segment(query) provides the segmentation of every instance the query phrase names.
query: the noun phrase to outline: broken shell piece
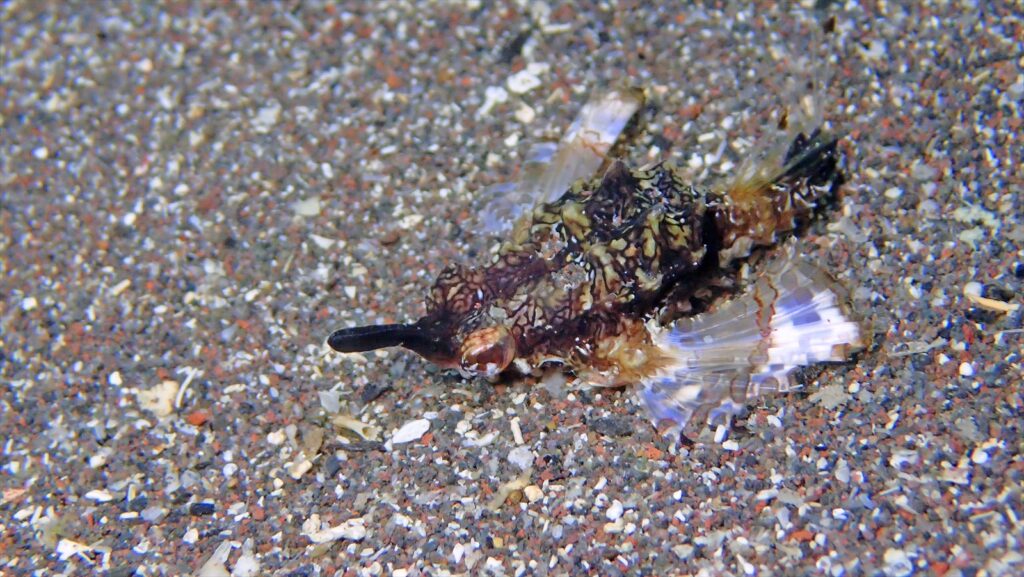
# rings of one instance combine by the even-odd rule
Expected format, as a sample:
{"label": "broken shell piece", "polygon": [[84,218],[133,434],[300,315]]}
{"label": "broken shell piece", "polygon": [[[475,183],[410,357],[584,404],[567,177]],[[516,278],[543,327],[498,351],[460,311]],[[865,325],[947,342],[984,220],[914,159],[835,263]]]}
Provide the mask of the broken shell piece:
{"label": "broken shell piece", "polygon": [[412,442],[420,439],[430,428],[430,421],[426,419],[418,419],[406,423],[394,433],[388,443],[392,445],[402,444]]}
{"label": "broken shell piece", "polygon": [[365,441],[377,441],[381,432],[380,428],[363,422],[349,415],[340,414],[333,417],[331,421],[334,426],[340,429],[351,431]]}
{"label": "broken shell piece", "polygon": [[137,394],[138,402],[142,409],[147,410],[153,413],[158,417],[163,418],[170,416],[174,411],[174,401],[179,389],[179,385],[176,381],[170,380],[165,380],[158,385],[146,391],[141,391]]}
{"label": "broken shell piece", "polygon": [[218,546],[214,552],[200,568],[196,573],[198,577],[228,577],[230,574],[226,567],[226,563],[231,552],[232,548],[232,541],[223,541]]}
{"label": "broken shell piece", "polygon": [[492,511],[498,511],[506,501],[510,495],[516,491],[521,491],[529,486],[533,471],[532,468],[526,470],[518,477],[500,486],[492,498],[487,504],[487,508]]}
{"label": "broken shell piece", "polygon": [[302,534],[306,536],[315,544],[322,544],[345,539],[355,541],[360,541],[365,538],[367,531],[364,524],[364,519],[359,517],[348,520],[336,526],[323,529],[320,529],[321,524],[319,515],[314,514],[302,525]]}
{"label": "broken shell piece", "polygon": [[986,310],[1007,314],[1019,310],[1021,305],[1018,303],[1009,303],[1002,301],[981,296],[981,285],[976,282],[970,282],[964,286],[963,291],[964,296],[974,305]]}

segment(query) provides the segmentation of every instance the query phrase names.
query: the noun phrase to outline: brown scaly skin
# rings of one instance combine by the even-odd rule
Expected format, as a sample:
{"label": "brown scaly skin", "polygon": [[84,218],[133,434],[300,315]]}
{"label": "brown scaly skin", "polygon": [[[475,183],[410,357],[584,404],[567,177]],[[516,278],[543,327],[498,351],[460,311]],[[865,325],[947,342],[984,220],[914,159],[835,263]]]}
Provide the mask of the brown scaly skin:
{"label": "brown scaly skin", "polygon": [[578,182],[556,202],[541,205],[519,221],[491,264],[477,269],[454,265],[441,272],[428,299],[427,314],[415,324],[362,327],[337,331],[328,339],[331,346],[345,352],[368,350],[385,346],[403,346],[442,366],[459,369],[466,374],[496,374],[514,364],[525,371],[549,361],[564,363],[578,372],[585,371],[595,384],[624,384],[649,372],[660,363],[643,325],[670,293],[674,299],[698,289],[709,272],[717,271],[759,246],[770,246],[808,221],[820,200],[835,191],[843,180],[837,168],[836,140],[824,140],[816,133],[809,138],[799,135],[770,179],[738,183],[725,193],[707,193],[685,183],[671,166],[660,164],[635,170],[615,161],[601,179]]}

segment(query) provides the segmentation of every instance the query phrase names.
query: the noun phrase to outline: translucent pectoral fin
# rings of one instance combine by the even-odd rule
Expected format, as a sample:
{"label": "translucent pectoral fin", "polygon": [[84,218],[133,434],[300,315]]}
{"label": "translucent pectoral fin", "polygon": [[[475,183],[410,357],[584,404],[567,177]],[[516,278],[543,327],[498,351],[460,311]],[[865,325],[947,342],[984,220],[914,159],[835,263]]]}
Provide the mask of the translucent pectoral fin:
{"label": "translucent pectoral fin", "polygon": [[643,382],[640,394],[654,421],[671,420],[681,429],[695,414],[709,412],[712,417],[735,413],[746,400],[767,392],[788,390],[794,370],[816,363],[846,361],[853,352],[864,349],[867,339],[846,308],[846,293],[826,272],[790,254],[772,265],[749,291],[712,312],[680,320],[656,337],[659,347],[674,361],[673,365]]}
{"label": "translucent pectoral fin", "polygon": [[593,177],[601,167],[607,154],[643,103],[643,94],[638,90],[613,90],[593,97],[584,105],[576,119],[558,144],[544,143],[534,146],[529,153],[519,181],[493,186],[483,193],[485,197],[480,219],[481,229],[490,234],[497,234],[509,228],[523,212],[539,204],[558,200],[577,180]]}

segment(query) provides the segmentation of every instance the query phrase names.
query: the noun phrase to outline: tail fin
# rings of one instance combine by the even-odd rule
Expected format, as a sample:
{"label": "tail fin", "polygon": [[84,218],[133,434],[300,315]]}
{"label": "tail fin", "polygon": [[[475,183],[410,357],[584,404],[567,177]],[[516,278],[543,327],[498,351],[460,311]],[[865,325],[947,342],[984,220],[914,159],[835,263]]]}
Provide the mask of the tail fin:
{"label": "tail fin", "polygon": [[845,180],[839,169],[838,138],[824,134],[819,128],[808,135],[800,133],[785,147],[779,147],[762,152],[740,167],[722,199],[722,208],[718,214],[717,223],[721,236],[720,262],[724,265],[735,259],[748,256],[752,248],[774,244],[780,240],[781,235],[795,231],[807,223],[817,207],[825,200],[833,196]]}
{"label": "tail fin", "polygon": [[841,362],[866,345],[865,337],[846,309],[846,292],[821,269],[790,254],[773,264],[746,294],[725,304],[713,312],[679,320],[669,330],[658,337],[658,345],[675,364],[658,375],[644,381],[640,394],[653,420],[671,419],[681,430],[695,413],[711,410],[711,417],[734,413],[744,401],[766,392],[789,390],[792,373],[798,368],[821,362]]}

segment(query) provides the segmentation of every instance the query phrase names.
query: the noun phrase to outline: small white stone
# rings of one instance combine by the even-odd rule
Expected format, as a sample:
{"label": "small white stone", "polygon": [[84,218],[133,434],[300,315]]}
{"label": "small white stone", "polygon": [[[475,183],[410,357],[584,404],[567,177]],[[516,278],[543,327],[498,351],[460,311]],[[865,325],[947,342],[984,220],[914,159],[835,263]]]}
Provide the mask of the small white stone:
{"label": "small white stone", "polygon": [[121,294],[131,286],[131,279],[125,279],[110,288],[110,295],[114,297],[120,296]]}
{"label": "small white stone", "polygon": [[191,545],[196,543],[198,541],[199,535],[197,528],[190,528],[185,533],[182,538],[183,542]]}
{"label": "small white stone", "polygon": [[509,452],[508,459],[512,464],[516,465],[519,469],[524,471],[532,466],[534,459],[534,453],[526,446],[517,446]]}
{"label": "small white stone", "polygon": [[890,548],[885,551],[883,559],[885,566],[884,570],[886,575],[890,575],[896,577],[905,577],[911,575],[914,570],[913,564],[905,551],[893,548]]}
{"label": "small white stone", "polygon": [[489,445],[498,437],[498,431],[491,431],[481,436],[474,431],[472,431],[465,436],[464,446],[469,447],[484,447]]}
{"label": "small white stone", "polygon": [[732,439],[725,441],[722,445],[723,449],[727,451],[738,451],[740,447],[738,442]]}
{"label": "small white stone", "polygon": [[523,124],[530,124],[536,118],[536,114],[533,108],[524,103],[515,111],[515,118]]}
{"label": "small white stone", "polygon": [[456,543],[453,548],[451,556],[454,563],[457,564],[461,562],[465,553],[465,546],[461,543]]}
{"label": "small white stone", "polygon": [[105,490],[93,490],[85,493],[85,498],[101,503],[106,502],[113,500],[113,496],[109,492]]}
{"label": "small white stone", "polygon": [[622,517],[624,510],[623,504],[618,500],[616,498],[609,507],[606,512],[606,516],[609,520],[614,521],[619,519]]}
{"label": "small white stone", "polygon": [[896,469],[899,469],[905,465],[914,465],[918,463],[919,456],[916,450],[896,450],[891,456],[889,460],[889,465]]}
{"label": "small white stone", "polygon": [[408,230],[413,228],[417,226],[424,220],[424,216],[420,214],[411,214],[405,216],[398,221],[398,225],[403,229]]}
{"label": "small white stone", "polygon": [[490,86],[485,89],[485,93],[484,102],[479,111],[479,114],[483,116],[488,115],[495,105],[506,102],[508,99],[508,92],[503,88],[499,86]]}
{"label": "small white stone", "polygon": [[21,302],[21,306],[22,310],[27,312],[34,310],[38,307],[38,300],[34,297],[30,296],[24,298]]}
{"label": "small white stone", "polygon": [[714,441],[716,443],[722,443],[728,434],[728,428],[723,425],[718,425],[715,432]]}
{"label": "small white stone", "polygon": [[974,370],[972,365],[968,362],[962,362],[959,367],[959,373],[961,376],[968,377],[974,375]]}
{"label": "small white stone", "polygon": [[293,479],[298,480],[313,467],[313,463],[309,459],[304,459],[296,463],[293,463],[289,468],[289,474]]}
{"label": "small white stone", "polygon": [[867,47],[862,47],[861,52],[864,57],[869,60],[880,60],[887,54],[888,50],[886,42],[883,40],[875,39],[870,41]]}
{"label": "small white stone", "polygon": [[984,464],[988,462],[990,457],[986,450],[980,447],[978,447],[972,452],[971,459],[973,463],[978,464]]}
{"label": "small white stone", "polygon": [[542,83],[541,79],[533,72],[528,68],[510,76],[507,80],[506,85],[509,91],[515,94],[524,94],[538,88]]}
{"label": "small white stone", "polygon": [[286,435],[283,430],[279,429],[280,430],[273,431],[267,435],[267,442],[271,445],[276,446],[282,444],[286,439]]}
{"label": "small white stone", "polygon": [[269,105],[259,110],[252,121],[252,126],[257,133],[268,133],[279,120],[282,109],[280,104],[275,101]]}
{"label": "small white stone", "polygon": [[196,577],[229,577],[230,574],[226,567],[226,563],[233,547],[233,543],[229,540],[225,540],[218,545],[214,552],[200,568],[195,573]]}
{"label": "small white stone", "polygon": [[319,215],[321,211],[321,202],[319,197],[316,196],[297,202],[293,205],[293,209],[298,216],[309,217],[313,217]]}
{"label": "small white stone", "polygon": [[418,419],[406,423],[397,431],[396,431],[390,440],[391,445],[403,444],[418,440],[423,437],[430,428],[430,421],[426,419]]}
{"label": "small white stone", "polygon": [[121,386],[123,383],[123,381],[119,371],[114,371],[108,375],[108,384],[115,386]]}
{"label": "small white stone", "polygon": [[523,489],[524,495],[530,503],[536,502],[542,499],[544,495],[542,490],[536,485],[529,485]]}
{"label": "small white stone", "polygon": [[142,409],[150,411],[161,418],[170,416],[174,411],[174,400],[178,392],[180,384],[172,380],[165,380],[158,385],[148,390],[138,392],[137,395],[139,404]]}
{"label": "small white stone", "polygon": [[514,417],[510,422],[510,426],[513,434],[513,438],[517,445],[521,445],[525,444],[525,440],[522,433],[519,417]]}
{"label": "small white stone", "polygon": [[318,544],[326,543],[344,539],[356,541],[360,541],[365,537],[367,532],[362,518],[356,518],[348,520],[336,526],[327,529],[319,530],[319,515],[313,515],[310,519],[303,523],[303,534],[309,538],[313,543]]}
{"label": "small white stone", "polygon": [[340,410],[340,391],[336,390],[330,390],[326,391],[319,391],[318,394],[321,406],[329,413],[334,414],[338,413]]}
{"label": "small white stone", "polygon": [[330,179],[334,177],[334,173],[332,165],[326,162],[322,162],[320,166],[322,175],[327,179]]}
{"label": "small white stone", "polygon": [[337,242],[336,240],[330,238],[315,234],[310,234],[310,238],[316,246],[320,248],[325,250],[330,248],[334,246]]}
{"label": "small white stone", "polygon": [[260,562],[253,553],[253,541],[251,538],[244,541],[242,554],[237,560],[231,572],[231,577],[254,577],[260,573]]}
{"label": "small white stone", "polygon": [[42,146],[34,149],[32,154],[36,159],[41,160],[46,160],[49,156],[49,152],[47,148]]}
{"label": "small white stone", "polygon": [[847,484],[850,482],[851,476],[851,471],[848,462],[844,459],[840,459],[837,464],[834,474],[835,478],[842,483]]}
{"label": "small white stone", "polygon": [[603,527],[604,532],[610,534],[617,534],[622,532],[625,526],[624,522],[621,518],[617,520],[612,522],[606,523]]}
{"label": "small white stone", "polygon": [[68,539],[60,539],[56,548],[56,552],[61,560],[64,561],[74,556],[87,553],[93,550],[90,546],[77,542],[72,541]]}

